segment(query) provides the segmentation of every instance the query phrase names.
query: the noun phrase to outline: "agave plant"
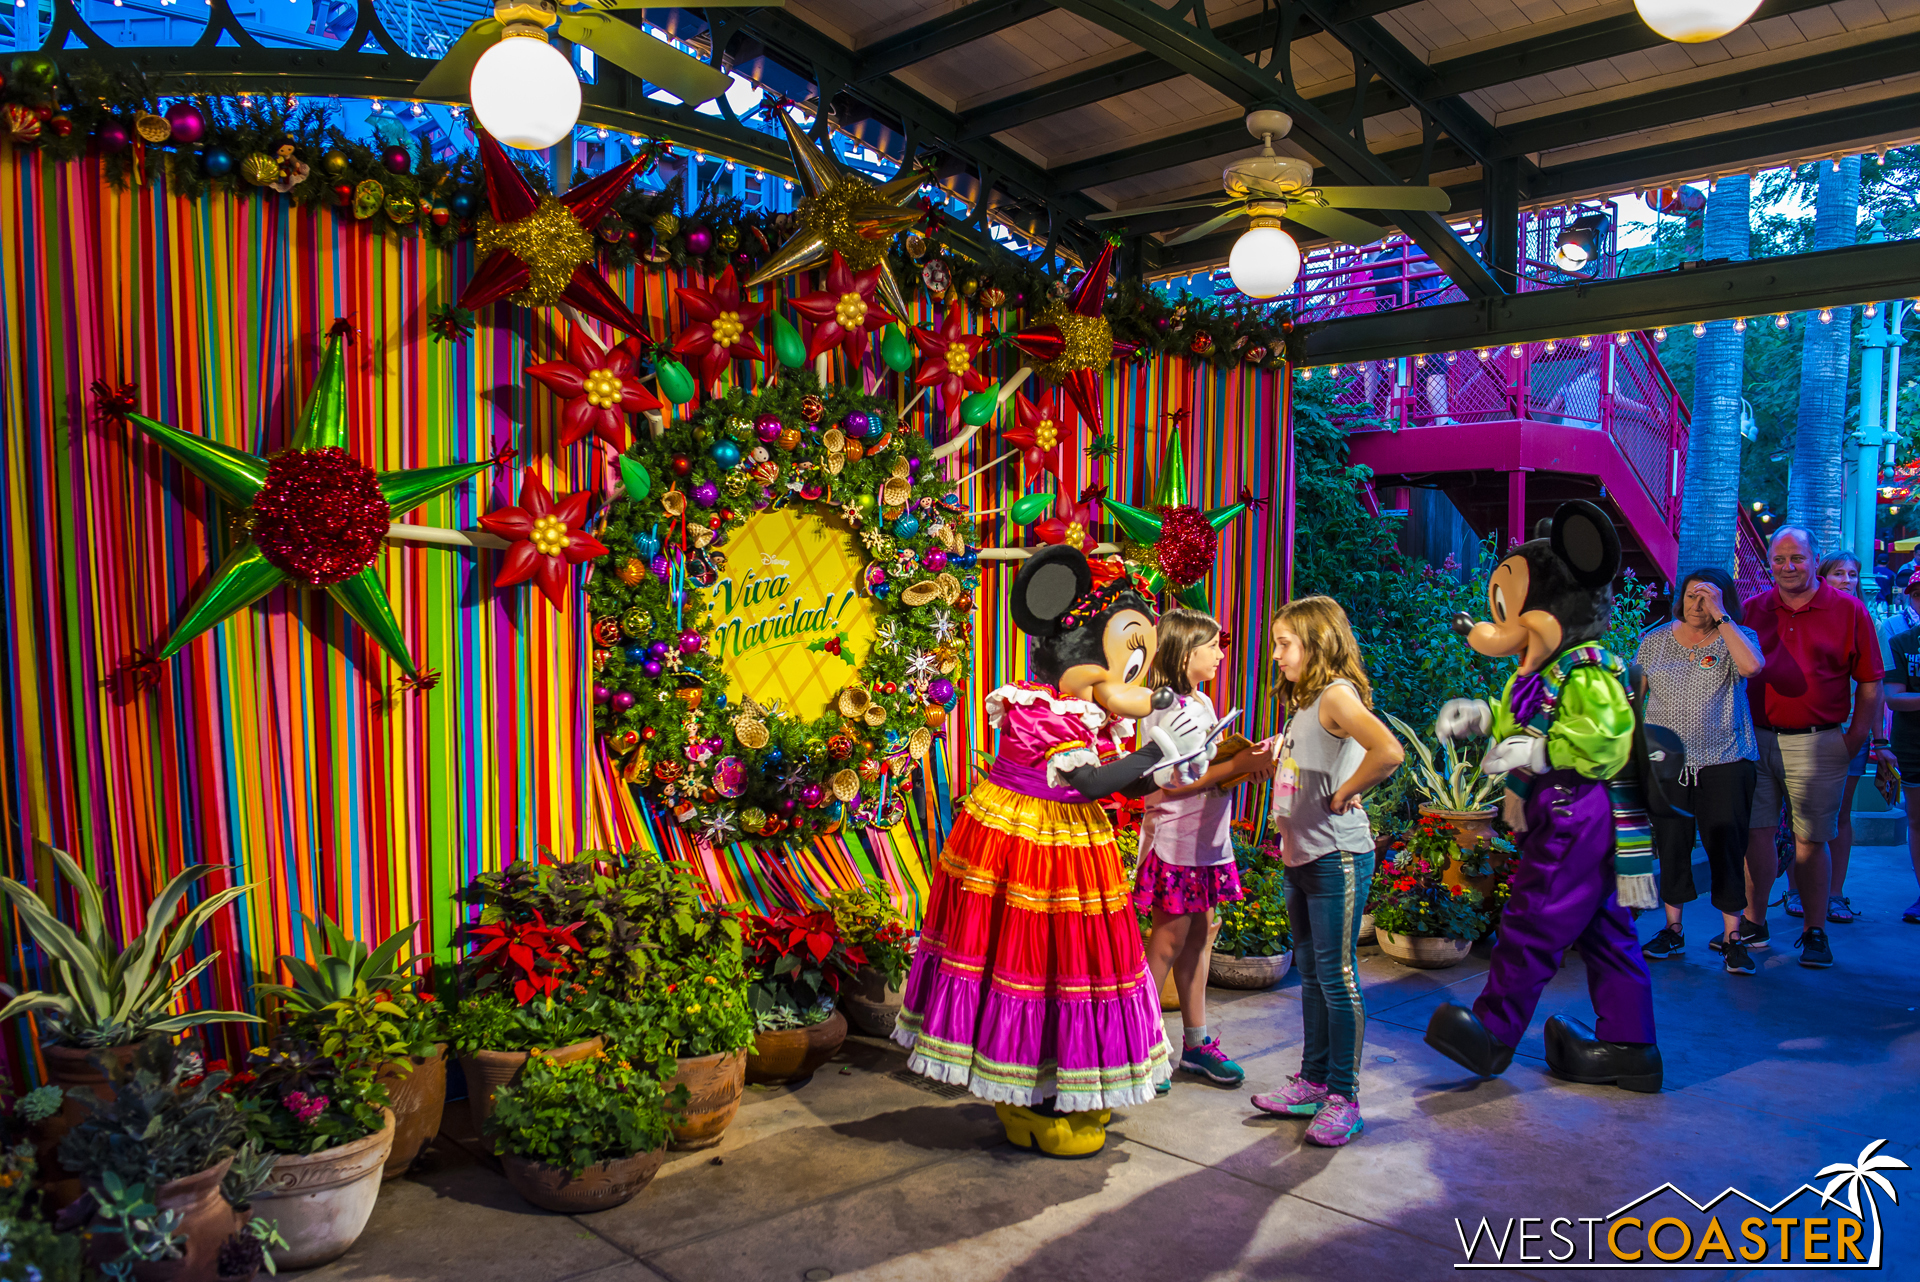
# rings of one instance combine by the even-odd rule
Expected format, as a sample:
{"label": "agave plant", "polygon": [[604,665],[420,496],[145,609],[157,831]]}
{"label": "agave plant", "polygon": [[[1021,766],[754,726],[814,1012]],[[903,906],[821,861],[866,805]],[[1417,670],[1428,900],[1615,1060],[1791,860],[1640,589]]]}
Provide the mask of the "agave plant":
{"label": "agave plant", "polygon": [[412,937],[418,920],[400,929],[372,949],[349,935],[329,917],[322,913],[317,921],[300,913],[316,961],[311,963],[288,954],[280,957],[293,979],[293,985],[258,984],[256,990],[281,996],[292,1013],[317,1014],[338,1002],[353,998],[357,991],[375,992],[411,989],[413,982],[411,964],[402,971],[395,966],[400,951]]}
{"label": "agave plant", "polygon": [[222,1022],[262,1022],[255,1016],[239,1011],[209,1010],[172,1014],[176,1000],[220,954],[216,950],[174,978],[174,966],[203,925],[251,887],[244,885],[213,893],[175,922],[175,916],[192,884],[216,869],[210,864],[192,864],[173,878],[147,908],[144,928],[124,950],[117,949],[108,933],[100,890],[66,852],[35,843],[52,855],[57,872],[73,887],[81,918],[78,932],[59,920],[32,889],[10,878],[0,877],[0,886],[47,957],[55,980],[54,990],[19,993],[4,984],[0,989],[12,998],[0,1012],[0,1020],[36,1011],[43,1017],[50,1042],[86,1048],[131,1044],[156,1033],[174,1034],[199,1025]]}
{"label": "agave plant", "polygon": [[1493,804],[1503,786],[1505,774],[1483,775],[1475,763],[1462,759],[1451,739],[1440,740],[1444,768],[1421,737],[1402,720],[1387,712],[1385,718],[1413,750],[1416,758],[1410,762],[1415,788],[1426,797],[1429,805],[1437,809],[1460,812],[1480,811]]}

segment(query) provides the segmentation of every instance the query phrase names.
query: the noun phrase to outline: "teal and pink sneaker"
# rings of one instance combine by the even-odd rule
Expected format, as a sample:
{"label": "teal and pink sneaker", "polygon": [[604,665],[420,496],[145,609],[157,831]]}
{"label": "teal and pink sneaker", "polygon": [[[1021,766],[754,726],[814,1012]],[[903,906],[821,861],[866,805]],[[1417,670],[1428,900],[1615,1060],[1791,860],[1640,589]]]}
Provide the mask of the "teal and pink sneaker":
{"label": "teal and pink sneaker", "polygon": [[1198,1046],[1191,1046],[1184,1049],[1179,1065],[1181,1070],[1202,1075],[1221,1085],[1238,1086],[1244,1081],[1244,1071],[1238,1064],[1226,1057],[1217,1038],[1209,1038]]}
{"label": "teal and pink sneaker", "polygon": [[1330,1147],[1344,1146],[1363,1131],[1364,1123],[1355,1101],[1337,1093],[1329,1092],[1324,1103],[1307,1128],[1305,1138],[1314,1144]]}
{"label": "teal and pink sneaker", "polygon": [[1252,1096],[1252,1102],[1257,1108],[1270,1113],[1293,1115],[1313,1115],[1319,1112],[1328,1099],[1328,1089],[1325,1085],[1308,1081],[1298,1074],[1289,1077],[1287,1086],[1278,1092]]}

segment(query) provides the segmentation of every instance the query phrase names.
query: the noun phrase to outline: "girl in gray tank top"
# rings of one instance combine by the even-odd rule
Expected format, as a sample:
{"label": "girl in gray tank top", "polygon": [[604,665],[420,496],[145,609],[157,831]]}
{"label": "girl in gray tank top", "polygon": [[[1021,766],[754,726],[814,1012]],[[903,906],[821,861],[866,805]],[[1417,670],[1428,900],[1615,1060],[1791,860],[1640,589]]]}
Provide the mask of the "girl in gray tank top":
{"label": "girl in gray tank top", "polygon": [[1295,712],[1288,721],[1278,758],[1295,766],[1295,786],[1290,815],[1283,818],[1283,861],[1289,866],[1300,866],[1337,851],[1351,853],[1372,852],[1373,844],[1369,819],[1364,808],[1332,812],[1329,802],[1340,785],[1349,781],[1367,754],[1357,738],[1335,736],[1323,726],[1320,709],[1329,689],[1342,688],[1360,694],[1353,682],[1338,677],[1309,704]]}

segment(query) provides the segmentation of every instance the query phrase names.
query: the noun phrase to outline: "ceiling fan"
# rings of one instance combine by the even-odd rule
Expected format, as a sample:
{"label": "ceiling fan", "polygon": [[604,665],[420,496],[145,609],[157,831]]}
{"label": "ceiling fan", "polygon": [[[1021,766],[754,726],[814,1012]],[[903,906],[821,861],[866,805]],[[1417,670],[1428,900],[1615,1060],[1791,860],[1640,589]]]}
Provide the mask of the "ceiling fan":
{"label": "ceiling fan", "polygon": [[[472,23],[415,89],[417,97],[442,101],[471,101],[481,124],[501,142],[525,149],[546,148],[561,140],[577,123],[581,99],[579,80],[568,58],[549,45],[549,27],[562,39],[587,48],[599,57],[696,107],[727,91],[732,75],[655,38],[618,15],[661,6],[606,0],[497,0],[492,17]],[[710,0],[708,7],[778,7],[784,0]]]}
{"label": "ceiling fan", "polygon": [[1319,187],[1312,185],[1313,167],[1307,162],[1273,152],[1272,139],[1287,136],[1292,118],[1277,109],[1251,112],[1245,121],[1250,133],[1263,140],[1261,154],[1229,163],[1223,174],[1224,197],[1198,199],[1090,215],[1089,222],[1112,221],[1177,210],[1226,210],[1169,240],[1168,245],[1184,244],[1210,234],[1242,218],[1251,219],[1253,228],[1277,227],[1282,218],[1337,240],[1361,246],[1383,238],[1383,228],[1343,212],[1343,209],[1448,211],[1451,203],[1445,191],[1431,186]]}

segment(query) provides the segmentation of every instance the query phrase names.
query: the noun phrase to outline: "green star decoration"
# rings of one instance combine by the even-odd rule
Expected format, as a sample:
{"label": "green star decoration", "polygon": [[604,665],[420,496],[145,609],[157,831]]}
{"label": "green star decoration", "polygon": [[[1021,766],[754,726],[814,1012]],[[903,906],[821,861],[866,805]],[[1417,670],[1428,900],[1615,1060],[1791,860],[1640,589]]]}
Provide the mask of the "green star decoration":
{"label": "green star decoration", "polygon": [[[230,504],[247,511],[248,537],[228,554],[212,580],[164,644],[146,660],[154,664],[171,658],[193,639],[283,584],[322,587],[416,682],[424,677],[409,651],[383,586],[371,563],[378,544],[337,582],[311,584],[274,561],[257,536],[254,509],[275,463],[299,452],[340,451],[343,456],[347,439],[347,405],[343,341],[350,331],[346,321],[338,319],[330,330],[318,376],[288,451],[271,457],[245,452],[129,412],[123,417],[176,458]],[[379,522],[414,509],[492,465],[492,460],[462,463],[381,473],[374,478],[389,513]],[[362,528],[378,514],[371,508],[358,514]]]}

